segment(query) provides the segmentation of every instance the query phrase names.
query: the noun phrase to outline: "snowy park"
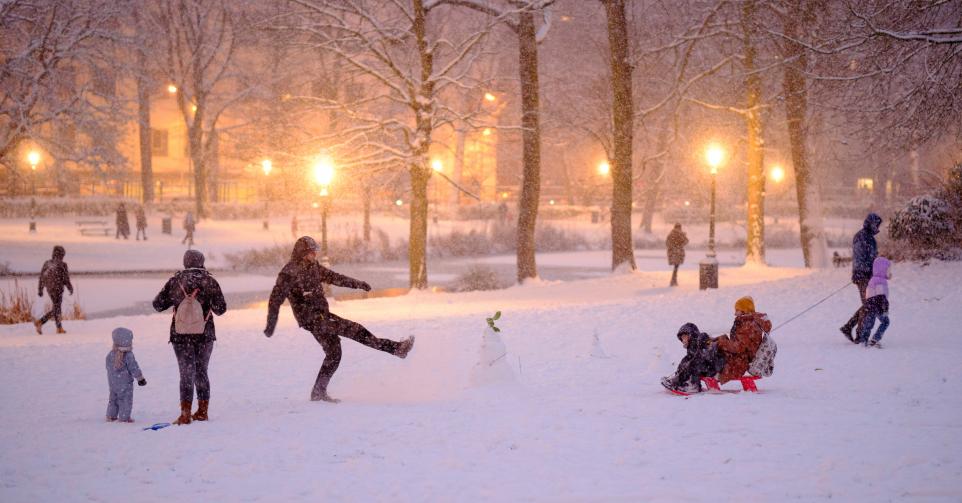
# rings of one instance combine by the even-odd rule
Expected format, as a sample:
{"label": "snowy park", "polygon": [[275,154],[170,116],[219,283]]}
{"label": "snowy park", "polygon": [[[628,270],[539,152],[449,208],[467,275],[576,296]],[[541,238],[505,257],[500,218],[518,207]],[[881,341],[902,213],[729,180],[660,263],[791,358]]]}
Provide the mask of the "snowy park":
{"label": "snowy park", "polygon": [[0,503],[147,502],[907,502],[962,503],[962,50],[962,0],[0,0]]}

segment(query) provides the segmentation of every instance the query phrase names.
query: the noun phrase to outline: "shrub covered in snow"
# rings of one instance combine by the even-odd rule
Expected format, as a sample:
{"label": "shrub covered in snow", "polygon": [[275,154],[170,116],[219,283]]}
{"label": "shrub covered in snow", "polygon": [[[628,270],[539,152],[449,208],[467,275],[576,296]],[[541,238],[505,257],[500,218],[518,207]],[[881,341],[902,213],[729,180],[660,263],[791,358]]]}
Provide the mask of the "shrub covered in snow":
{"label": "shrub covered in snow", "polygon": [[494,270],[488,267],[481,265],[473,265],[456,279],[453,285],[454,291],[461,292],[475,291],[496,290],[501,289],[506,287]]}
{"label": "shrub covered in snow", "polygon": [[955,245],[955,227],[951,218],[949,205],[943,200],[937,197],[929,195],[915,197],[910,200],[905,208],[896,212],[891,221],[889,232],[891,238],[906,243],[913,251],[926,255],[930,252],[946,249]]}

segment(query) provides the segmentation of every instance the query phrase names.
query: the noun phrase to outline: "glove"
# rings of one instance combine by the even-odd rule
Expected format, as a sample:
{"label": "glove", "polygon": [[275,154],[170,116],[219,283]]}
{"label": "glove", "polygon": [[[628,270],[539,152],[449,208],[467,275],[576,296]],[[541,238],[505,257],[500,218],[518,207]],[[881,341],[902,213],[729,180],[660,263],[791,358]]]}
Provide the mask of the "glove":
{"label": "glove", "polygon": [[74,293],[74,291],[73,290],[69,290],[69,294],[72,296]]}
{"label": "glove", "polygon": [[272,337],[273,333],[273,330],[268,328],[263,331],[264,335],[269,338]]}
{"label": "glove", "polygon": [[43,295],[42,291],[40,292],[38,292],[38,297],[42,297]]}
{"label": "glove", "polygon": [[139,380],[138,381],[138,385],[141,386],[145,386],[147,383],[146,379],[142,378]]}
{"label": "glove", "polygon": [[361,281],[355,286],[359,289],[366,291],[370,291],[371,290],[371,286],[367,283],[363,281]]}

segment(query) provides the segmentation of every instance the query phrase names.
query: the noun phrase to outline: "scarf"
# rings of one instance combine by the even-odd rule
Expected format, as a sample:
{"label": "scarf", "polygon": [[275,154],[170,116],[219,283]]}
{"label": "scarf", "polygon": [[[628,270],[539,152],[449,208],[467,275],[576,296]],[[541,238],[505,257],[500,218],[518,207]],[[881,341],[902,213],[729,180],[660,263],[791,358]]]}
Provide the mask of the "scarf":
{"label": "scarf", "polygon": [[123,346],[113,345],[113,351],[115,352],[114,361],[114,367],[117,371],[122,368],[124,364],[124,354],[132,350],[132,346]]}

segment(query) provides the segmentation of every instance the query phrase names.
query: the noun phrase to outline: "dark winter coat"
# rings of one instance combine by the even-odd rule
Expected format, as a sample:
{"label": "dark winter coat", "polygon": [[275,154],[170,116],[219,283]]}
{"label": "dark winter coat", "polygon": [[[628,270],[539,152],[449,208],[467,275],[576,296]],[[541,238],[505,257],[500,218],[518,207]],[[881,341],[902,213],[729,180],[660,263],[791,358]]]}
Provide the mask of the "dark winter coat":
{"label": "dark winter coat", "polygon": [[335,272],[319,264],[316,260],[309,261],[304,260],[305,255],[311,251],[316,251],[316,243],[310,237],[302,237],[295,244],[291,259],[279,273],[269,300],[267,326],[264,333],[272,334],[276,326],[280,307],[285,299],[289,301],[294,315],[300,327],[310,330],[315,320],[329,313],[329,307],[323,289],[323,283],[344,287],[369,290],[370,286],[364,282]]}
{"label": "dark winter coat", "polygon": [[71,283],[67,264],[63,260],[65,253],[64,247],[59,246],[55,246],[52,255],[52,259],[46,261],[43,265],[39,277],[38,294],[41,296],[45,287],[51,296],[61,296],[65,288],[73,295],[73,287]]}
{"label": "dark winter coat", "polygon": [[123,234],[129,234],[129,221],[127,211],[125,207],[122,205],[116,210],[116,224],[118,231]]}
{"label": "dark winter coat", "polygon": [[703,377],[714,376],[725,366],[724,358],[718,353],[717,347],[709,335],[699,331],[697,326],[692,323],[685,323],[678,333],[679,339],[684,335],[689,335],[686,355],[679,364],[676,375],[681,385],[689,381],[696,383]]}
{"label": "dark winter coat", "polygon": [[147,221],[144,209],[139,207],[136,212],[136,223],[137,229],[147,229]]}
{"label": "dark winter coat", "polygon": [[856,233],[853,239],[852,266],[852,281],[857,282],[861,281],[866,283],[872,276],[872,271],[873,263],[878,253],[877,244],[875,236],[879,231],[882,220],[876,213],[871,213],[864,219],[863,228]]}
{"label": "dark winter coat", "polygon": [[771,331],[772,325],[766,314],[762,313],[749,313],[737,315],[729,335],[717,337],[716,342],[719,352],[727,360],[719,376],[719,381],[723,383],[742,377],[746,372],[759,347],[765,334]]}
{"label": "dark winter coat", "polygon": [[[216,280],[204,267],[204,255],[196,250],[188,250],[184,257],[184,270],[177,273],[169,279],[163,288],[153,300],[153,306],[156,311],[161,312],[171,307],[176,308],[185,297],[184,291],[189,294],[198,289],[196,299],[200,304],[207,321],[202,340],[207,342],[216,340],[214,322],[211,312],[219,316],[224,314],[226,310],[226,302],[220,286]],[[170,343],[177,343],[192,342],[200,340],[197,335],[184,335],[176,333],[173,316],[170,331]]]}
{"label": "dark winter coat", "polygon": [[686,233],[675,227],[669,234],[666,240],[666,244],[668,260],[669,265],[675,266],[683,264],[685,259],[685,251],[684,247],[689,243]]}

